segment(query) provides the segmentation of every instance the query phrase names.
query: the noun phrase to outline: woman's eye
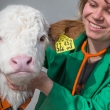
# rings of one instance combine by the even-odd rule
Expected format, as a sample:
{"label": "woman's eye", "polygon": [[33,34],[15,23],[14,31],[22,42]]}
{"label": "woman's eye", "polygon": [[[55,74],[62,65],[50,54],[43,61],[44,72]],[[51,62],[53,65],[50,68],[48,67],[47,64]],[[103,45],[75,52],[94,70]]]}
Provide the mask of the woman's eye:
{"label": "woman's eye", "polygon": [[98,5],[94,2],[90,1],[88,1],[90,7],[94,7],[93,8],[97,6]]}
{"label": "woman's eye", "polygon": [[96,5],[92,3],[90,3],[91,8],[92,7],[96,7]]}
{"label": "woman's eye", "polygon": [[42,36],[40,39],[41,43],[42,42],[45,40],[45,36]]}
{"label": "woman's eye", "polygon": [[110,15],[110,9],[106,11],[109,13]]}

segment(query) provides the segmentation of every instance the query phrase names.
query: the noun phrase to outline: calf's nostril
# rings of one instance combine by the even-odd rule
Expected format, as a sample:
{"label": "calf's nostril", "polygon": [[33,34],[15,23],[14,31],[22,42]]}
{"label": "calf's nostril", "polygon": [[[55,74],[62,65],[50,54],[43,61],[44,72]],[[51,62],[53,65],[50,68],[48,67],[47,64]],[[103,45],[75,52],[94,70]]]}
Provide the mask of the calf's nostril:
{"label": "calf's nostril", "polygon": [[18,64],[16,63],[18,62],[12,59],[12,61],[14,64]]}
{"label": "calf's nostril", "polygon": [[27,62],[27,65],[30,65],[32,62],[32,57],[30,57]]}

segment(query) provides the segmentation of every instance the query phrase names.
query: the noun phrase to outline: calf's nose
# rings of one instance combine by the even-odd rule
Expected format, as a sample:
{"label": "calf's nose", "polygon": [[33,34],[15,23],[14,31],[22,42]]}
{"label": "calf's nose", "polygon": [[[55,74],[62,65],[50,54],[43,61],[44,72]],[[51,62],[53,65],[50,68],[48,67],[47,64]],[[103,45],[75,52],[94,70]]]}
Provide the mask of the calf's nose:
{"label": "calf's nose", "polygon": [[32,57],[26,56],[17,56],[15,57],[10,59],[10,65],[16,70],[22,70],[20,71],[24,70],[28,70],[33,63],[33,61]]}

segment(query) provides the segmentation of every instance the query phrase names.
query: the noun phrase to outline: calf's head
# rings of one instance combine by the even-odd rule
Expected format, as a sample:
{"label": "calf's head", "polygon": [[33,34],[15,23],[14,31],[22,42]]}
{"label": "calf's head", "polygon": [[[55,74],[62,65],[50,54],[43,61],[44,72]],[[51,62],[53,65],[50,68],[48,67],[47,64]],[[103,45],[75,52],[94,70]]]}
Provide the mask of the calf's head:
{"label": "calf's head", "polygon": [[48,34],[47,36],[49,26],[48,24],[41,13],[37,10],[27,6],[16,5],[13,5],[9,6],[0,12],[0,74],[2,74],[9,78],[15,84],[19,86],[27,85],[31,79],[38,75],[42,67],[43,61],[44,61],[45,49],[48,43]]}

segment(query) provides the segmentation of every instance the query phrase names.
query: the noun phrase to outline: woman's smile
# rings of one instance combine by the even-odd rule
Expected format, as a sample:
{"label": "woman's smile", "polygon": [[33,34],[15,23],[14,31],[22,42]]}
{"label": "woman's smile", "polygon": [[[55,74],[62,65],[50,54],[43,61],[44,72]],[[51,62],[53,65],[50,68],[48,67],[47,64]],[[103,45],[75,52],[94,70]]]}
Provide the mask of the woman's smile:
{"label": "woman's smile", "polygon": [[89,23],[88,28],[92,31],[97,32],[101,31],[100,32],[104,30],[106,28],[101,26],[100,26],[92,22],[88,21],[88,25]]}
{"label": "woman's smile", "polygon": [[89,25],[96,29],[103,29],[103,27],[97,25],[92,23],[93,22],[88,22],[91,24]]}

